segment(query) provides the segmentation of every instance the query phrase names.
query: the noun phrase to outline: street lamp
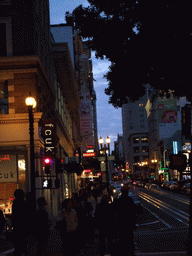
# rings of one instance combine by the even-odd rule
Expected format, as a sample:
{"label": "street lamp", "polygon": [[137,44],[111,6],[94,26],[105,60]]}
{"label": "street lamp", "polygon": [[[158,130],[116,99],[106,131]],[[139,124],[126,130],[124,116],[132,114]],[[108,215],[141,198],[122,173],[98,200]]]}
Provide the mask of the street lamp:
{"label": "street lamp", "polygon": [[26,98],[25,103],[28,107],[29,121],[29,125],[30,143],[30,163],[31,181],[31,193],[33,198],[35,199],[35,166],[34,159],[35,161],[34,146],[34,123],[33,110],[36,106],[36,101],[30,94],[30,96]]}
{"label": "street lamp", "polygon": [[100,137],[99,141],[100,147],[101,145],[101,150],[104,151],[105,157],[106,167],[106,171],[107,187],[108,194],[110,197],[109,188],[109,184],[108,169],[108,160],[107,156],[108,152],[110,155],[110,139],[107,135],[106,141],[107,145],[105,143],[103,147],[103,145],[104,141],[102,137]]}

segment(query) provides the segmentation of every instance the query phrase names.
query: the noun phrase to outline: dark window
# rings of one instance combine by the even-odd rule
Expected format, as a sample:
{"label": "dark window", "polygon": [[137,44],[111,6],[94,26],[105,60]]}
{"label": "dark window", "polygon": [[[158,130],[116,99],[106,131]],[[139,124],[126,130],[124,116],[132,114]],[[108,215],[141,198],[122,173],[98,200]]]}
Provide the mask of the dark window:
{"label": "dark window", "polygon": [[135,156],[134,159],[134,163],[136,163],[140,162],[140,156]]}
{"label": "dark window", "polygon": [[8,91],[6,82],[2,83],[0,83],[0,114],[8,114]]}
{"label": "dark window", "polygon": [[134,147],[134,153],[139,153],[139,147]]}
{"label": "dark window", "polygon": [[143,146],[142,148],[142,152],[149,152],[149,147],[147,146]]}
{"label": "dark window", "polygon": [[0,33],[1,37],[0,42],[0,56],[7,56],[6,45],[6,23],[0,23]]}

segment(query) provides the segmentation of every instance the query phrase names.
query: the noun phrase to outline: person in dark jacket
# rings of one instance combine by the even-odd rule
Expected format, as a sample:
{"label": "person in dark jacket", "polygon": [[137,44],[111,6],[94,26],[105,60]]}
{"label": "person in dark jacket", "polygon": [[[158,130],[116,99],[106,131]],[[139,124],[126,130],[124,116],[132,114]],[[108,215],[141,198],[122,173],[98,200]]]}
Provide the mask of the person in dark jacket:
{"label": "person in dark jacket", "polygon": [[25,252],[26,245],[26,241],[27,223],[28,225],[27,218],[27,214],[25,198],[25,194],[23,190],[21,189],[16,189],[14,193],[14,196],[15,198],[13,202],[12,209],[12,215],[11,219],[13,228],[13,234],[14,256],[18,256],[21,255],[22,252]]}
{"label": "person in dark jacket", "polygon": [[36,239],[38,243],[37,250],[37,254],[38,256],[42,255],[46,255],[46,246],[48,241],[49,227],[49,223],[48,214],[46,210],[46,207],[47,203],[44,197],[41,197],[37,199],[37,201],[38,209],[35,214],[35,239]]}
{"label": "person in dark jacket", "polygon": [[101,199],[101,200],[100,204],[97,205],[95,213],[96,223],[96,227],[98,228],[99,232],[99,240],[100,244],[99,248],[100,254],[101,255],[109,254],[110,252],[111,237],[112,229],[112,224],[111,206],[109,203],[109,199],[108,195],[103,195]]}
{"label": "person in dark jacket", "polygon": [[3,212],[0,208],[0,236],[1,236],[4,229],[5,223],[5,219],[3,213]]}
{"label": "person in dark jacket", "polygon": [[135,256],[134,251],[135,250],[134,243],[134,234],[133,232],[136,228],[136,211],[134,202],[132,198],[128,196],[128,193],[130,188],[128,186],[124,185],[121,189],[122,194],[118,201],[117,212],[117,226],[119,234],[119,246],[118,255],[125,256]]}

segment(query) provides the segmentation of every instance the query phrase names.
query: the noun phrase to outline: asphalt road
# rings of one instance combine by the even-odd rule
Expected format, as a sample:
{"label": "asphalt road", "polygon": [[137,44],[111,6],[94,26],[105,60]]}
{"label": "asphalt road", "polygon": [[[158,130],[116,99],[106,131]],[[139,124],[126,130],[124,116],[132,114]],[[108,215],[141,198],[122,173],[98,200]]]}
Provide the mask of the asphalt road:
{"label": "asphalt road", "polygon": [[132,186],[131,191],[141,197],[141,204],[143,207],[143,212],[137,216],[137,229],[135,232],[135,240],[140,252],[171,251],[185,251],[188,237],[189,225],[189,197],[160,189],[146,189]]}

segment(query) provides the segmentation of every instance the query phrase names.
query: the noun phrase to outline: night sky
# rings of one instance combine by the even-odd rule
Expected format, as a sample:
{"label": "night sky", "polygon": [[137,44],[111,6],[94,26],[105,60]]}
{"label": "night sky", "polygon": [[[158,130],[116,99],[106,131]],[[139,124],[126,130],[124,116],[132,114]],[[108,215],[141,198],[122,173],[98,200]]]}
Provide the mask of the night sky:
{"label": "night sky", "polygon": [[[96,92],[97,100],[97,115],[98,135],[98,139],[101,135],[105,140],[108,135],[111,140],[111,150],[115,149],[114,148],[114,142],[117,138],[117,134],[122,134],[122,122],[121,109],[115,109],[112,105],[108,103],[109,98],[104,92],[104,90],[107,86],[107,80],[103,78],[103,75],[107,73],[110,63],[107,59],[103,60],[96,59],[94,52],[92,52],[93,76],[96,81],[94,81],[94,87]],[[51,25],[56,24],[65,23],[65,12],[72,12],[77,6],[81,4],[86,7],[90,4],[85,0],[49,0],[50,4],[50,21]]]}

